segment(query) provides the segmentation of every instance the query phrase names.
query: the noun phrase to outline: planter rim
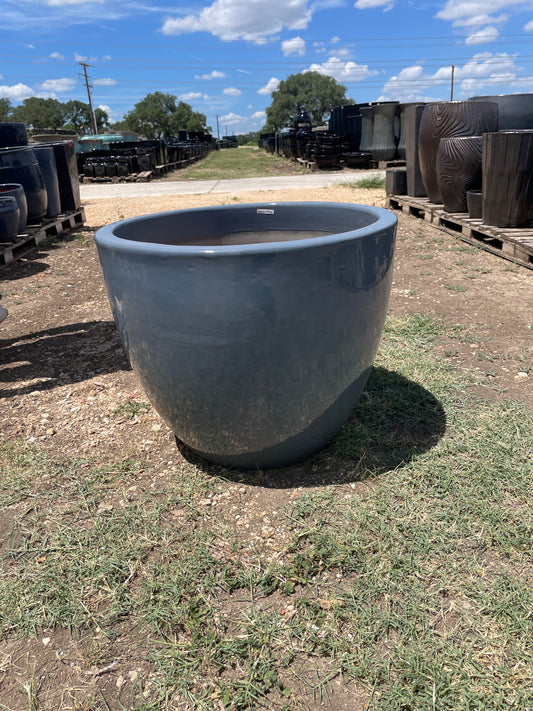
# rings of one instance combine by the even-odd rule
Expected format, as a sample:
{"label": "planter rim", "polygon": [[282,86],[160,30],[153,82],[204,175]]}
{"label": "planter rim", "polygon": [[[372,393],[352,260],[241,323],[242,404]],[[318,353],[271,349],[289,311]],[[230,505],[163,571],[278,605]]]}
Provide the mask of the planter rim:
{"label": "planter rim", "polygon": [[[396,214],[383,208],[353,203],[317,202],[269,202],[265,203],[242,203],[238,205],[221,205],[160,212],[126,219],[109,224],[99,229],[95,235],[95,241],[98,247],[108,248],[116,252],[140,255],[150,255],[160,257],[189,257],[194,256],[212,258],[228,256],[266,254],[297,251],[309,248],[336,244],[362,238],[393,227],[397,222]],[[164,216],[221,211],[240,211],[244,209],[267,210],[274,210],[278,208],[340,208],[360,213],[365,212],[373,219],[368,225],[328,235],[285,241],[236,245],[171,245],[154,242],[145,242],[125,239],[116,235],[114,231],[116,227],[142,222],[146,222],[148,230],[151,220]]]}

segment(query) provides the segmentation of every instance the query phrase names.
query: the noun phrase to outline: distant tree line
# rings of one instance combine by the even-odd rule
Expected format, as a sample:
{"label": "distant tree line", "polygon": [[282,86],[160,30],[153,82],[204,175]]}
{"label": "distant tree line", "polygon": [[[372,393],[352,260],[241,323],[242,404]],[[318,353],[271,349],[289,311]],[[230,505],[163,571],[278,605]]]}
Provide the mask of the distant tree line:
{"label": "distant tree line", "polygon": [[[315,126],[325,123],[333,107],[355,102],[346,97],[346,88],[333,78],[314,71],[289,75],[272,94],[272,103],[266,110],[266,123],[262,132],[274,132],[290,125],[297,113],[305,111]],[[180,131],[210,131],[205,114],[193,110],[191,106],[173,95],[157,91],[148,94],[129,111],[121,121],[110,124],[108,114],[100,108],[94,109],[98,131],[111,130],[115,131],[128,130],[150,139],[174,136]],[[81,135],[93,133],[89,104],[75,100],[62,103],[55,99],[32,97],[25,99],[19,106],[13,106],[8,98],[0,98],[0,121],[21,121],[33,132],[54,131],[58,129],[70,129]],[[247,134],[247,141],[255,140],[255,134]]]}
{"label": "distant tree line", "polygon": [[[89,104],[76,100],[62,102],[51,98],[29,97],[17,106],[13,106],[8,98],[0,98],[0,121],[12,121],[25,123],[28,129],[33,132],[53,132],[59,129],[70,130],[82,135],[94,132]],[[96,108],[94,113],[98,130],[104,130],[110,127],[108,114],[100,108]]]}

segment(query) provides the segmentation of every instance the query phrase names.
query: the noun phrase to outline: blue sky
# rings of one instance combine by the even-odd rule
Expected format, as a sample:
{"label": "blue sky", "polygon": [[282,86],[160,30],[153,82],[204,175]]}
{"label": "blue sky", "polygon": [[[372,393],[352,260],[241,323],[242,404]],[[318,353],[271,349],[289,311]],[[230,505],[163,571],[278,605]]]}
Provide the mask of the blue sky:
{"label": "blue sky", "polygon": [[454,64],[454,100],[476,95],[533,92],[533,0],[429,0],[418,2],[403,0],[178,0],[160,0],[152,3],[141,0],[0,0],[0,97],[8,97],[15,105],[30,96],[88,100],[79,62],[89,63],[94,105],[106,108],[112,120],[118,120],[149,92],[160,91],[174,95],[205,115],[216,136],[218,120],[220,134],[261,130],[265,120],[265,108],[271,104],[271,93],[288,75],[312,69],[334,77],[347,88],[347,96],[358,102],[385,100],[414,101],[449,100],[452,68]]}

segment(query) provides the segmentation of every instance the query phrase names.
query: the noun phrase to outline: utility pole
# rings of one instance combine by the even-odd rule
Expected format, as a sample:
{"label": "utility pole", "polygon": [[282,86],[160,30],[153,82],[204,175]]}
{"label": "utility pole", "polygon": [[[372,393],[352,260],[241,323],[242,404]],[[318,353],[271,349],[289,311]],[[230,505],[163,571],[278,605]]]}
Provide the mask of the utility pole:
{"label": "utility pole", "polygon": [[451,92],[450,101],[453,101],[454,81],[454,75],[455,65],[451,65]]}
{"label": "utility pole", "polygon": [[[87,69],[90,65],[83,62],[79,62],[79,65],[83,67],[83,69],[88,98],[88,100],[91,117],[93,132],[95,136],[98,132],[95,114],[93,108],[91,94],[90,90],[92,85],[89,84],[89,78],[87,74]],[[82,76],[81,74],[78,75]]]}
{"label": "utility pole", "polygon": [[220,139],[219,126],[219,119],[218,115],[216,115],[217,131],[217,139]]}

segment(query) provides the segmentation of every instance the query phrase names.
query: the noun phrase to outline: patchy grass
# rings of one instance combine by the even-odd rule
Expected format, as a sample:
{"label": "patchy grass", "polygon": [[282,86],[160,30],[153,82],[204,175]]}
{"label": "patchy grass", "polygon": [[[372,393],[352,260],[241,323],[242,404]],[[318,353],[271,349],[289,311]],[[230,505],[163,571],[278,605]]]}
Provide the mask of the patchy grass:
{"label": "patchy grass", "polygon": [[352,181],[351,183],[342,184],[346,187],[352,187],[368,189],[385,189],[385,177],[374,176]]}
{"label": "patchy grass", "polygon": [[[354,709],[392,710],[525,709],[530,704],[533,682],[530,643],[532,633],[533,509],[531,466],[533,454],[533,412],[518,402],[495,404],[469,394],[477,384],[476,373],[456,370],[441,350],[470,337],[468,332],[419,315],[389,319],[367,390],[336,438],[319,453],[298,468],[302,488],[285,492],[282,505],[268,503],[272,490],[263,488],[261,515],[272,517],[276,505],[275,534],[263,538],[236,524],[235,507],[226,505],[242,482],[253,488],[263,475],[187,463],[161,472],[127,458],[107,465],[87,459],[61,461],[40,447],[18,440],[0,443],[0,464],[5,536],[0,583],[0,630],[6,644],[21,636],[52,635],[59,630],[83,630],[87,639],[82,669],[109,662],[103,643],[135,646],[134,629],[148,630],[142,648],[152,670],[121,708],[168,710],[187,700],[190,708],[240,711],[263,708],[290,711],[334,699],[341,688],[351,690]],[[26,707],[40,709],[39,690],[28,682]],[[308,473],[336,482],[304,487]],[[108,708],[120,708],[107,695]]]}
{"label": "patchy grass", "polygon": [[256,147],[242,146],[237,149],[225,149],[211,152],[202,160],[172,175],[172,180],[178,176],[180,180],[212,180],[238,178],[251,178],[280,175],[297,175],[307,171],[298,164],[282,157],[268,153]]}

